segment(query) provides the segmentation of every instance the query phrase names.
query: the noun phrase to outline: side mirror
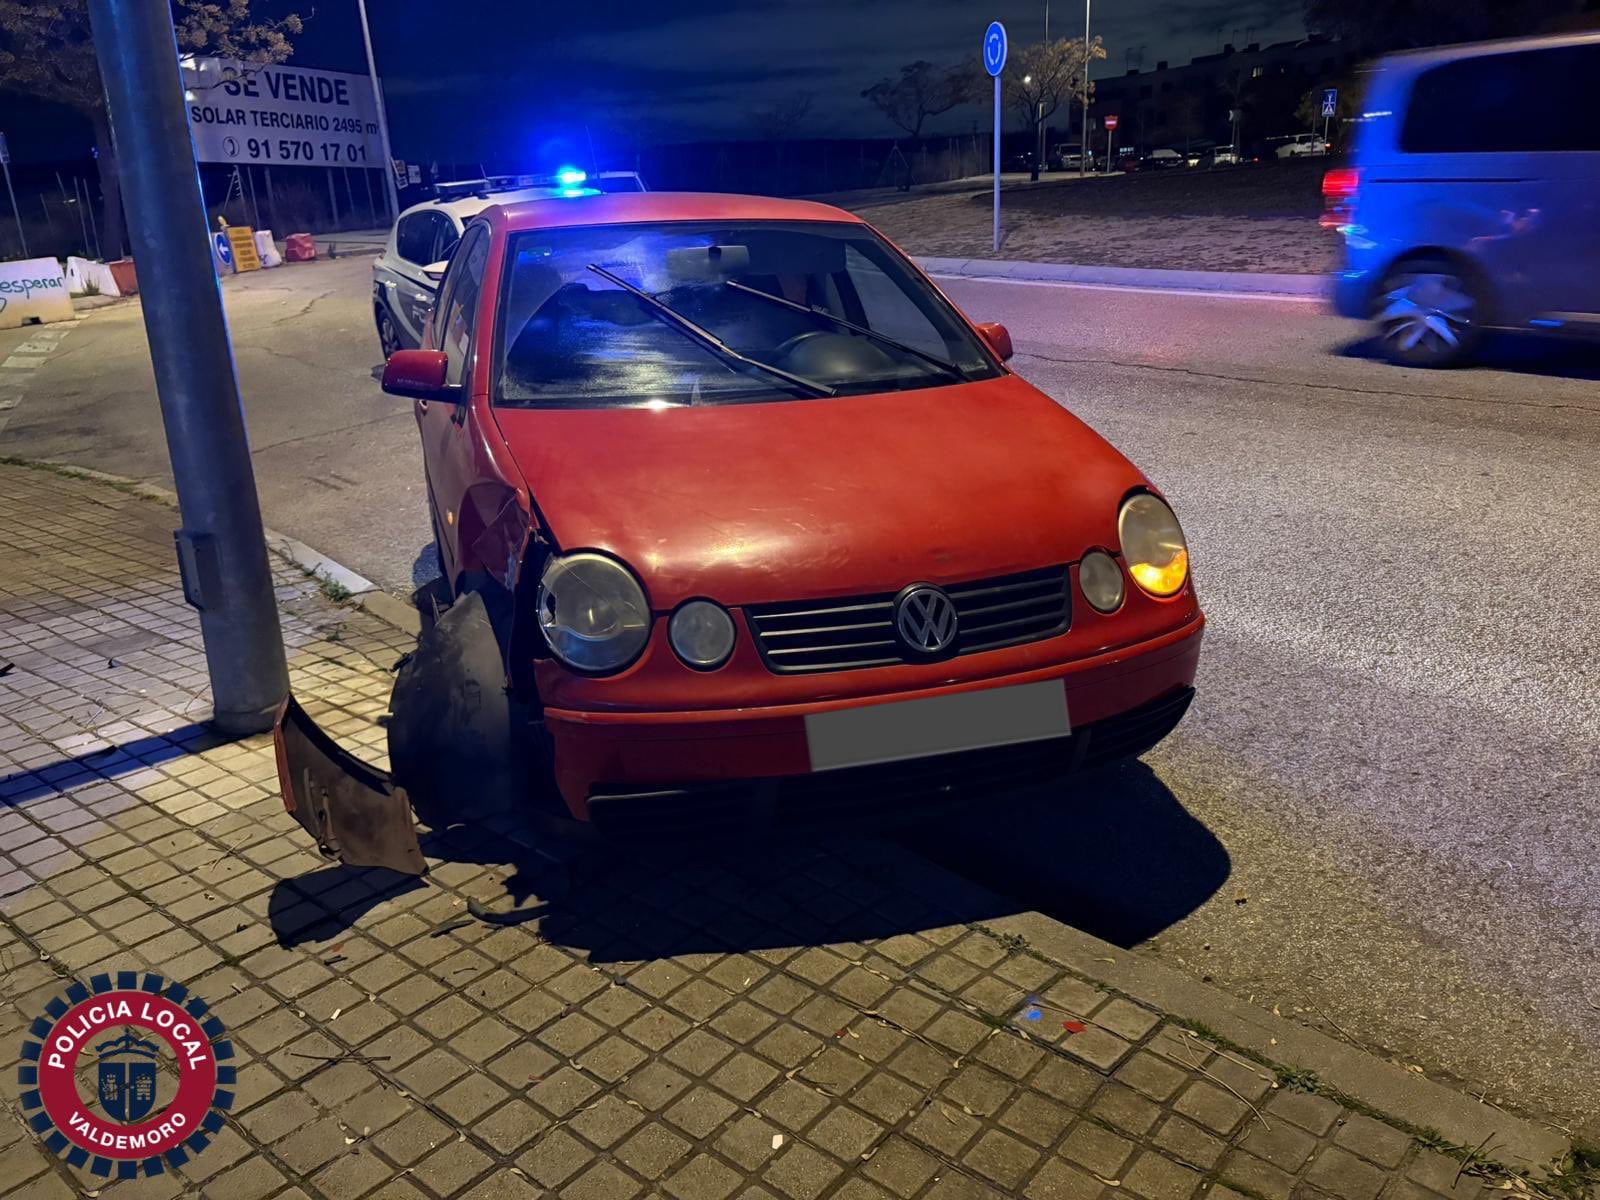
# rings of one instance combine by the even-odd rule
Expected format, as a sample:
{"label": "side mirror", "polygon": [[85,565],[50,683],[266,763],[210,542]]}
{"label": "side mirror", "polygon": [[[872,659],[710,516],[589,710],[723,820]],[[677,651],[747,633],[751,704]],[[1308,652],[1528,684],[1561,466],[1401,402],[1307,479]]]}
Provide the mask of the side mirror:
{"label": "side mirror", "polygon": [[422,269],[424,274],[436,285],[441,281],[448,267],[448,260],[443,260],[424,266]]}
{"label": "side mirror", "polygon": [[1002,323],[978,323],[976,328],[990,349],[1003,362],[1008,361],[1015,355],[1010,333]]}
{"label": "side mirror", "polygon": [[400,349],[391,354],[385,365],[382,380],[382,390],[388,394],[422,400],[455,399],[459,389],[447,384],[448,358],[443,351],[419,349]]}

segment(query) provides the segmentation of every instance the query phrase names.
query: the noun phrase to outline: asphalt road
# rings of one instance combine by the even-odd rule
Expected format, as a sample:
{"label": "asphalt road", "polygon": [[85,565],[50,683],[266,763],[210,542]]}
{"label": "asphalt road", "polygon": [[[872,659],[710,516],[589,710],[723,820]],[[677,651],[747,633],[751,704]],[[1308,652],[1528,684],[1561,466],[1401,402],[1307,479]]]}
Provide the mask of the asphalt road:
{"label": "asphalt road", "polygon": [[[904,836],[926,852],[1062,918],[1175,963],[1265,1006],[1525,1109],[1600,1124],[1600,785],[1596,481],[1600,476],[1600,351],[1507,344],[1487,367],[1443,374],[1393,369],[1362,356],[1351,326],[1299,302],[950,280],[946,289],[976,319],[1005,321],[1019,350],[1014,366],[1124,448],[1172,498],[1188,533],[1210,627],[1195,709],[1180,730],[1140,766],[1064,794],[1030,797],[932,821]],[[400,593],[428,572],[427,523],[409,404],[381,397],[371,376],[379,358],[367,311],[368,260],[351,258],[230,281],[226,289],[266,520]],[[135,305],[95,313],[34,373],[0,440],[0,453],[60,460],[160,480],[166,459]],[[0,333],[0,360],[22,337]]]}

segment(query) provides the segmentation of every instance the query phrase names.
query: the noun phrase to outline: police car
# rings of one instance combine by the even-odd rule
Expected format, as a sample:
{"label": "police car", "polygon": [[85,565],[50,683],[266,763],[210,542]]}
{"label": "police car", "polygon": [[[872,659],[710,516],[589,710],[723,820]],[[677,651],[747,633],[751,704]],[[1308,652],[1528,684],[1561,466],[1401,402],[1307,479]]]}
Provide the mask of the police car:
{"label": "police car", "polygon": [[467,221],[492,204],[512,204],[528,200],[647,190],[636,172],[610,171],[591,176],[576,168],[564,168],[550,175],[497,176],[435,185],[436,197],[402,212],[373,268],[373,301],[375,325],[385,359],[397,349],[421,347],[424,326],[436,295],[436,289]]}

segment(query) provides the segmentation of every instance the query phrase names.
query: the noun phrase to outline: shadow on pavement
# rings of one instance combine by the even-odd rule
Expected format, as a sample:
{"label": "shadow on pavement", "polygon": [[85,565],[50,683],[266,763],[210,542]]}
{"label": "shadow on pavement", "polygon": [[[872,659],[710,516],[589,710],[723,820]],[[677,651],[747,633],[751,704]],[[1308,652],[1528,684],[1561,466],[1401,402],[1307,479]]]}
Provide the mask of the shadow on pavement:
{"label": "shadow on pavement", "polygon": [[[1568,378],[1578,380],[1600,380],[1600,345],[1592,341],[1570,340],[1530,333],[1495,333],[1487,336],[1463,370],[1490,369],[1538,376]],[[1365,338],[1342,345],[1336,352],[1343,357],[1379,361],[1384,359],[1378,338]]]}
{"label": "shadow on pavement", "polygon": [[1022,910],[1034,909],[1125,949],[1151,938],[1194,911],[1221,888],[1231,872],[1231,858],[1216,837],[1190,813],[1147,765],[1134,761],[1051,788],[1037,788],[1001,805],[951,813],[900,834],[902,844],[968,879],[1008,896]]}
{"label": "shadow on pavement", "polygon": [[0,777],[0,809],[17,806],[43,797],[63,794],[96,778],[113,779],[227,743],[232,740],[216,733],[205,723],[189,723],[167,732],[109,744],[75,755],[64,755],[57,761]]}
{"label": "shadow on pavement", "polygon": [[[490,925],[534,922],[546,941],[586,951],[595,963],[880,939],[941,926],[980,922],[1034,908],[1125,947],[1145,939],[1185,916],[1221,887],[1231,867],[1225,850],[1149,769],[1137,763],[1068,786],[988,796],[931,812],[916,825],[821,830],[772,827],[728,836],[656,839],[647,844],[523,833],[512,839],[457,827],[424,835],[421,847],[430,860],[510,867],[475,878],[460,887],[480,916],[464,911],[435,934],[481,919]],[[278,883],[268,913],[280,945],[333,938],[384,899],[426,885],[391,873],[334,866]]]}

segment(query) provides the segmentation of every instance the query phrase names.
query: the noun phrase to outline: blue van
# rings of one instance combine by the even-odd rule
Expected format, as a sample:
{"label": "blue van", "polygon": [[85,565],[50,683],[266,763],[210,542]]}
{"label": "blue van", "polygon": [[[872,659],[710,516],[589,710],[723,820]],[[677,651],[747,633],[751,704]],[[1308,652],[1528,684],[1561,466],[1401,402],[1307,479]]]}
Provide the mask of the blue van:
{"label": "blue van", "polygon": [[1458,46],[1386,57],[1378,64],[1359,116],[1351,164],[1326,174],[1324,224],[1340,228],[1345,240],[1345,268],[1335,279],[1335,306],[1343,316],[1375,321],[1379,344],[1387,358],[1407,365],[1446,366],[1466,360],[1485,329],[1538,330],[1577,335],[1600,335],[1600,117],[1593,100],[1600,91],[1600,32]]}

